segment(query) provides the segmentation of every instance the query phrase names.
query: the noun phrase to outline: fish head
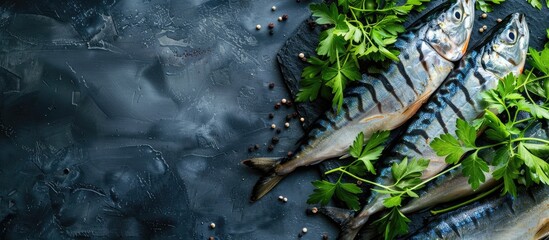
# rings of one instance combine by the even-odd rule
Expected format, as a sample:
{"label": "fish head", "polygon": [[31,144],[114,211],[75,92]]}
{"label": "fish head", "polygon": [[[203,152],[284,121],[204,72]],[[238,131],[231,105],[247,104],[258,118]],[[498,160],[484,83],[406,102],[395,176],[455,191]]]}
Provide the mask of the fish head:
{"label": "fish head", "polygon": [[508,73],[512,73],[516,76],[521,73],[524,67],[527,54],[529,39],[529,32],[527,23],[524,15],[519,13],[514,13],[505,18],[493,31],[491,40],[485,47],[482,58],[482,63],[486,70],[501,78],[505,77]]}
{"label": "fish head", "polygon": [[450,61],[457,61],[463,57],[467,49],[472,31],[474,20],[474,12],[475,0],[457,0],[457,2],[453,3],[450,7],[440,13],[437,17],[432,19],[429,23],[426,31],[424,40],[441,56]]}

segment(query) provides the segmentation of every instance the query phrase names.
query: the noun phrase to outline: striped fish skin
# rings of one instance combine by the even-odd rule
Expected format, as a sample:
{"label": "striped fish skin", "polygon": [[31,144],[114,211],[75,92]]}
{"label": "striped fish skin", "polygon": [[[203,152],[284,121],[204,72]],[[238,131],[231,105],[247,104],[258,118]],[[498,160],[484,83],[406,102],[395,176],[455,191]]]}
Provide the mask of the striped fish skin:
{"label": "striped fish skin", "polygon": [[400,209],[403,214],[409,214],[444,203],[450,202],[462,198],[486,191],[496,186],[500,182],[493,178],[492,173],[495,169],[494,167],[490,166],[490,171],[484,174],[485,176],[485,182],[481,184],[478,189],[474,190],[472,188],[468,182],[468,178],[462,175],[462,167],[458,168],[445,175],[438,177],[436,181],[418,194],[421,197],[412,199],[409,203],[405,205]]}
{"label": "striped fish skin", "polygon": [[320,118],[313,126],[307,137],[307,141],[301,145],[291,158],[282,160],[262,158],[249,159],[242,162],[248,166],[259,169],[267,173],[255,186],[252,195],[252,201],[259,199],[270,190],[286,175],[294,171],[297,167],[313,165],[328,159],[344,155],[359,132],[364,132],[366,140],[375,132],[381,130],[391,130],[406,122],[439,86],[454,67],[453,61],[459,60],[467,48],[472,29],[474,12],[474,0],[459,0],[448,9],[442,12],[435,18],[417,27],[403,37],[394,45],[402,51],[399,57],[400,61],[391,65],[387,70],[376,76],[363,75],[363,79],[353,88],[346,91],[343,106],[341,112],[329,111]]}
{"label": "striped fish skin", "polygon": [[527,190],[523,189],[518,192],[518,196],[514,198],[509,195],[492,199],[487,199],[442,215],[428,224],[425,228],[407,237],[407,239],[502,239],[510,240],[517,239],[536,239],[546,237],[549,233],[549,186],[543,185]]}
{"label": "striped fish skin", "polygon": [[[480,94],[483,90],[495,88],[500,78],[512,73],[517,75],[522,71],[526,56],[529,37],[528,28],[524,16],[518,13],[511,15],[499,24],[497,30],[489,36],[491,41],[474,50],[461,60],[459,67],[454,70],[429,101],[415,116],[401,138],[389,153],[390,158],[384,160],[385,167],[383,167],[376,182],[385,185],[392,183],[391,167],[392,163],[397,162],[406,157],[410,160],[425,158],[430,160],[429,166],[423,173],[422,178],[427,179],[437,174],[447,166],[443,157],[439,157],[429,146],[431,140],[443,133],[455,133],[455,123],[458,117],[470,121],[474,119],[484,112],[481,102]],[[349,220],[347,224],[343,226],[339,239],[353,239],[360,229],[367,221],[371,215],[384,209],[383,201],[388,195],[372,193],[367,205],[354,218]],[[512,33],[514,36],[513,40],[508,36]]]}

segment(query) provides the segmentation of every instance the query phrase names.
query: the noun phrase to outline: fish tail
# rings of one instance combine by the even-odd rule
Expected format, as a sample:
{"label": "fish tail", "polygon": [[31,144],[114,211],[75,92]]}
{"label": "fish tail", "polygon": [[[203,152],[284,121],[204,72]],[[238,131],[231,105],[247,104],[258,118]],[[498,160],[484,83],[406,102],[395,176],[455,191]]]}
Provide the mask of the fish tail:
{"label": "fish tail", "polygon": [[262,197],[275,187],[286,175],[280,175],[276,173],[275,169],[280,163],[280,159],[276,158],[253,158],[242,161],[242,163],[252,168],[262,171],[265,175],[260,178],[255,185],[252,191],[252,195],[250,199],[252,202],[256,201]]}
{"label": "fish tail", "polygon": [[280,163],[280,159],[278,158],[274,158],[265,157],[261,158],[253,158],[245,160],[244,159],[241,163],[245,165],[254,169],[256,169],[264,173],[269,173],[273,171],[276,166]]}
{"label": "fish tail", "polygon": [[361,228],[360,227],[356,228],[351,225],[349,225],[347,224],[342,227],[337,239],[340,240],[354,240],[358,234]]}
{"label": "fish tail", "polygon": [[[321,213],[322,213],[330,218],[341,226],[341,230],[339,235],[337,239],[342,240],[350,240],[355,239],[363,224],[357,224],[357,218],[354,217],[354,211],[333,207],[324,207],[320,209]],[[361,221],[366,222],[368,221],[368,218],[362,218]]]}
{"label": "fish tail", "polygon": [[354,211],[335,207],[322,207],[321,209],[320,207],[320,212],[327,216],[335,222],[341,226],[344,226],[353,216]]}

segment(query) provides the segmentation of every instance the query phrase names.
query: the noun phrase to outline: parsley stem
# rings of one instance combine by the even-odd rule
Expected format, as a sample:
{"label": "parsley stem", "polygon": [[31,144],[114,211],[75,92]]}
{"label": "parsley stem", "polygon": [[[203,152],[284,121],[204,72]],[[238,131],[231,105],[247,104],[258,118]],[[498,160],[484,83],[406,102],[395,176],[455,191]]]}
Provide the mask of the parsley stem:
{"label": "parsley stem", "polygon": [[434,176],[425,180],[417,185],[413,186],[413,187],[409,189],[412,190],[412,191],[435,179],[442,175],[446,174],[448,172],[461,166],[461,163],[455,165],[450,168],[446,169],[446,170],[441,172]]}
{"label": "parsley stem", "polygon": [[513,123],[515,124],[512,125],[516,125],[519,124],[523,122],[530,121],[531,119],[532,118],[527,118],[525,119],[519,120]]}
{"label": "parsley stem", "polygon": [[489,145],[481,146],[476,148],[476,150],[477,152],[484,149],[489,148],[495,147],[501,145],[506,144],[509,142],[507,141],[503,141],[505,142],[501,142]]}
{"label": "parsley stem", "polygon": [[342,172],[362,182],[370,184],[378,187],[383,188],[387,190],[393,191],[395,190],[388,187],[377,183],[363,178],[361,178],[345,170],[341,167],[339,167],[325,172],[325,174],[329,174],[338,171]]}
{"label": "parsley stem", "polygon": [[355,10],[360,12],[377,13],[382,13],[387,12],[394,11],[395,8],[396,10],[396,7],[387,8],[381,9],[363,9],[351,6],[349,6],[350,9]]}
{"label": "parsley stem", "polygon": [[463,202],[444,209],[438,210],[430,210],[431,214],[436,215],[442,213],[448,212],[454,210],[470,203],[474,202],[487,196],[499,189],[503,186],[503,184],[499,184],[499,185],[493,188],[486,192],[480,194],[473,198]]}
{"label": "parsley stem", "polygon": [[523,141],[536,141],[545,143],[549,144],[549,141],[547,140],[542,139],[538,138],[524,137],[522,138],[517,138],[512,140],[512,142]]}
{"label": "parsley stem", "polygon": [[520,85],[515,88],[516,89],[518,90],[519,89],[523,87],[525,87],[526,84],[536,81],[543,80],[549,78],[549,75],[546,75],[544,76],[531,79],[530,78],[530,77],[532,73],[533,72],[529,72],[529,73],[526,78],[524,82]]}

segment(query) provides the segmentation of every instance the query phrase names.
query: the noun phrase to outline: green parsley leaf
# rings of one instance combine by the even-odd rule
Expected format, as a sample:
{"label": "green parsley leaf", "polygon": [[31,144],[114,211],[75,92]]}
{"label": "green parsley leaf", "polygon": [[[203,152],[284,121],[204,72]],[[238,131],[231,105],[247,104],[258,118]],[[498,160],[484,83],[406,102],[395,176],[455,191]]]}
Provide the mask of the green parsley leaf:
{"label": "green parsley leaf", "polygon": [[488,127],[489,128],[485,133],[488,138],[494,140],[498,141],[502,141],[506,140],[509,136],[510,134],[507,128],[495,114],[490,111],[486,110],[485,109],[484,117],[485,121],[484,122]]}
{"label": "green parsley leaf", "polygon": [[526,166],[528,166],[531,171],[535,173],[542,183],[549,185],[549,163],[548,163],[536,156],[526,149],[526,147],[522,144],[524,143],[519,143],[517,147],[518,149],[518,155],[524,162]]}
{"label": "green parsley leaf", "polygon": [[375,132],[370,138],[367,142],[361,154],[357,159],[362,162],[363,162],[369,172],[376,175],[375,169],[372,163],[379,158],[384,148],[382,144],[386,141],[389,136],[389,131],[382,131],[380,132]]}
{"label": "green parsley leaf", "polygon": [[323,180],[318,180],[311,183],[315,186],[314,192],[308,197],[307,204],[312,204],[319,203],[323,205],[326,205],[334,195],[339,199],[344,202],[350,208],[356,210],[360,207],[357,194],[362,193],[362,191],[356,184],[352,183],[340,183],[342,182],[333,183]]}
{"label": "green parsley leaf", "polygon": [[429,164],[429,160],[424,159],[420,159],[409,161],[406,157],[399,163],[394,163],[391,168],[392,174],[397,184],[396,185],[397,188],[404,190],[407,188],[414,186],[420,183],[421,181],[419,177],[421,176],[423,171],[427,168]]}
{"label": "green parsley leaf", "polygon": [[517,106],[519,107],[519,109],[524,111],[529,112],[535,117],[539,119],[549,119],[549,110],[546,108],[542,106],[535,104],[529,103],[524,100],[519,102]]}
{"label": "green parsley leaf", "polygon": [[336,184],[323,180],[318,180],[311,183],[315,186],[315,188],[312,193],[309,197],[307,201],[308,204],[312,204],[319,203],[323,205],[327,205],[334,194],[336,188]]}
{"label": "green parsley leaf", "polygon": [[496,168],[492,174],[496,180],[503,178],[504,182],[504,188],[502,194],[509,193],[516,197],[517,192],[516,187],[514,180],[518,178],[519,174],[519,168],[521,164],[519,159],[514,157],[509,157],[508,151],[506,146],[496,151],[496,155],[494,158],[494,165],[496,165]]}
{"label": "green parsley leaf", "polygon": [[398,195],[396,196],[389,197],[385,199],[384,198],[383,205],[388,208],[400,206],[401,204],[401,200],[402,200],[400,196]]}
{"label": "green parsley leaf", "polygon": [[484,12],[492,12],[492,6],[490,5],[499,4],[505,1],[503,0],[477,0],[476,3],[476,9],[478,9]]}
{"label": "green parsley leaf", "polygon": [[364,143],[364,136],[363,132],[360,132],[355,139],[353,143],[350,147],[350,151],[349,152],[351,156],[355,158],[359,158],[361,156]]}
{"label": "green parsley leaf", "polygon": [[466,147],[474,148],[475,147],[476,135],[476,129],[471,125],[470,125],[465,121],[461,119],[457,119],[456,124],[457,127],[456,134],[461,141],[463,142]]}
{"label": "green parsley leaf", "polygon": [[337,72],[333,78],[329,79],[326,83],[328,87],[332,88],[332,94],[334,95],[333,104],[332,102],[333,107],[337,107],[338,111],[342,107],[343,103],[343,89],[346,82],[345,83],[345,79],[341,72]]}
{"label": "green parsley leaf", "polygon": [[352,183],[338,183],[335,192],[336,196],[341,200],[351,209],[356,210],[360,209],[360,205],[358,196],[356,195],[362,193],[362,191],[356,184]]}
{"label": "green parsley leaf", "polygon": [[463,168],[463,174],[469,177],[468,181],[472,188],[476,190],[481,185],[479,184],[485,182],[485,177],[484,173],[489,171],[489,168],[486,162],[477,156],[477,152],[475,152],[469,156],[462,162]]}
{"label": "green parsley leaf", "polygon": [[525,142],[521,144],[529,151],[533,154],[541,158],[545,158],[549,157],[549,145],[547,144],[538,144]]}
{"label": "green parsley leaf", "polygon": [[[545,48],[541,51],[539,52],[537,51],[533,48],[529,48],[529,53],[530,59],[529,63],[536,69],[544,73],[544,74],[549,75],[549,48]],[[549,35],[549,28],[547,31]]]}
{"label": "green parsley leaf", "polygon": [[310,9],[312,13],[312,16],[318,18],[314,21],[319,24],[336,24],[338,21],[339,16],[340,16],[336,6],[335,3],[330,4],[330,6],[324,3],[320,3],[322,4],[312,4],[310,5]]}
{"label": "green parsley leaf", "polygon": [[345,51],[344,46],[345,48],[345,41],[343,37],[338,35],[334,34],[334,29],[332,28],[325,31],[320,34],[320,40],[319,45],[317,49],[317,54],[320,55],[327,56],[331,62],[335,62],[338,57],[339,57],[338,53],[344,53]]}
{"label": "green parsley leaf", "polygon": [[503,112],[506,107],[503,100],[498,94],[496,90],[492,89],[481,93],[483,100],[487,104],[486,108],[494,111],[498,113],[499,113]]}
{"label": "green parsley leaf", "polygon": [[372,223],[376,224],[380,230],[380,231],[384,233],[384,239],[393,239],[400,235],[404,235],[404,234],[408,233],[408,223],[412,221],[399,211],[397,207],[391,209],[388,213],[378,220]]}
{"label": "green parsley leaf", "polygon": [[542,6],[542,2],[541,4],[540,0],[527,0],[529,4],[530,3],[533,6],[531,7],[538,8],[536,9],[541,10]]}
{"label": "green parsley leaf", "polygon": [[450,134],[443,134],[436,138],[430,143],[430,147],[435,151],[438,156],[446,156],[445,161],[450,164],[457,164],[463,155],[463,154],[472,149],[465,147],[461,146],[458,140]]}

